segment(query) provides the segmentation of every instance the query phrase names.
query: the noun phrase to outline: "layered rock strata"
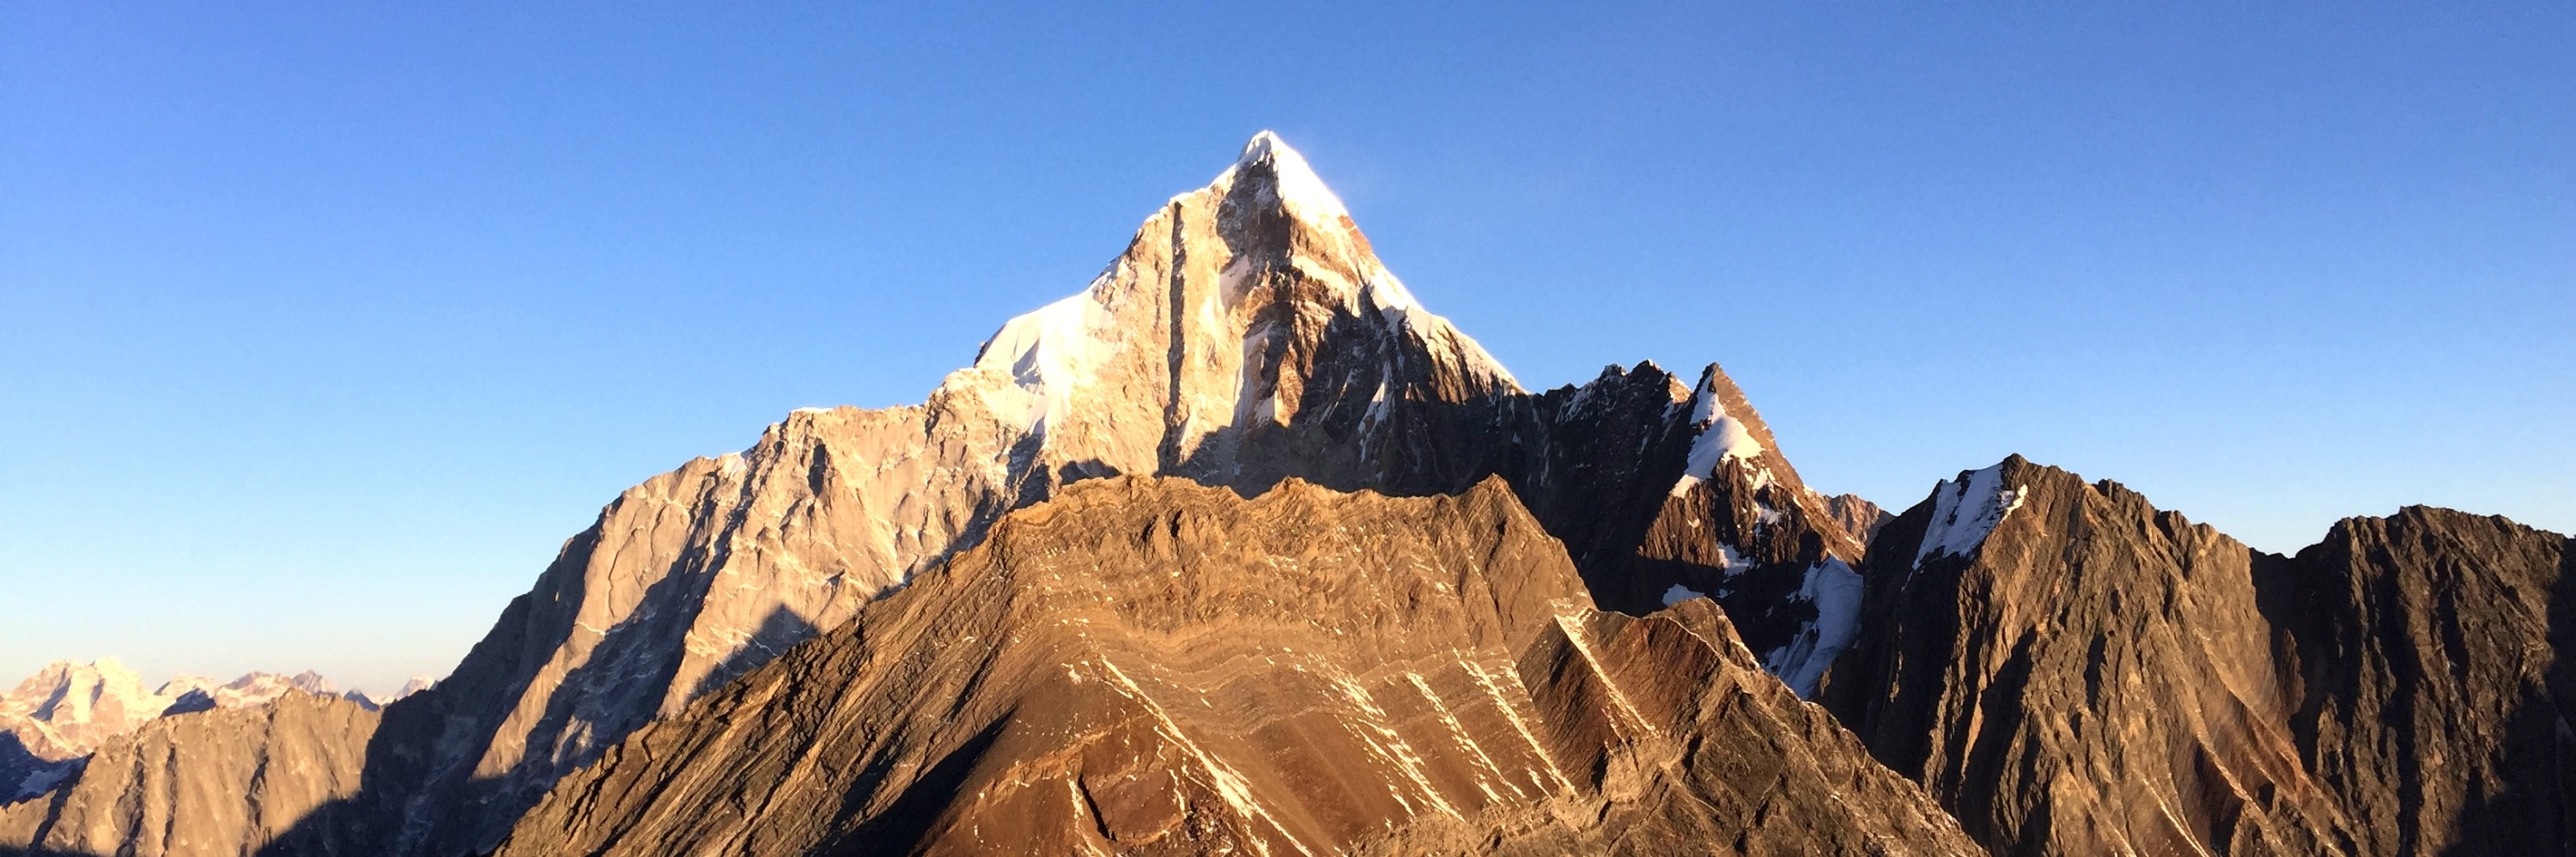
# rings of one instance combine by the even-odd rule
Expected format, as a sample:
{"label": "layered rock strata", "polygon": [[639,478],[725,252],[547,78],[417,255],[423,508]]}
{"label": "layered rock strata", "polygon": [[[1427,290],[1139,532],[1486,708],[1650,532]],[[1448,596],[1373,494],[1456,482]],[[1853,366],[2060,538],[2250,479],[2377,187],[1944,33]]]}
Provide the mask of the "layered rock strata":
{"label": "layered rock strata", "polygon": [[1858,743],[1764,672],[1705,600],[1642,618],[1594,610],[1562,547],[1494,480],[1454,497],[1407,499],[1341,493],[1293,480],[1253,501],[1177,479],[1091,480],[997,523],[984,543],[860,612],[857,619],[639,733],[558,785],[503,843],[501,854],[828,853],[1678,853],[1682,852],[1960,854],[1975,848],[1913,785],[1871,762]]}

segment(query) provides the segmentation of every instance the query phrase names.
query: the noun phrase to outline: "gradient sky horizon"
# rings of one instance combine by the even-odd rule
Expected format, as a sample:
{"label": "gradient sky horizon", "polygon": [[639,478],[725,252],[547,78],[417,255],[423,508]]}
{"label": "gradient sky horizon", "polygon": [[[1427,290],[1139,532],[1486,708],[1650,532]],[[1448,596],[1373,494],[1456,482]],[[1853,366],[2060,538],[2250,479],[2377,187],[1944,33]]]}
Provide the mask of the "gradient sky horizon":
{"label": "gradient sky horizon", "polygon": [[1131,9],[730,4],[19,4],[0,5],[0,446],[0,680],[60,658],[120,657],[148,677],[312,669],[374,691],[448,669],[608,499],[692,457],[742,449],[793,407],[915,403],[1007,318],[1079,289],[1167,196],[1206,184],[1255,130],[1275,129],[1307,155],[1418,298],[1480,340],[1532,389],[1583,382],[1608,364],[1725,365],[1810,483],[1904,509],[1942,478],[2016,454],[2124,485],[2268,551],[2296,551],[2341,518],[2430,503],[2576,532],[2576,5],[2100,4],[1927,12],[1917,4],[1384,8],[1385,3]]}

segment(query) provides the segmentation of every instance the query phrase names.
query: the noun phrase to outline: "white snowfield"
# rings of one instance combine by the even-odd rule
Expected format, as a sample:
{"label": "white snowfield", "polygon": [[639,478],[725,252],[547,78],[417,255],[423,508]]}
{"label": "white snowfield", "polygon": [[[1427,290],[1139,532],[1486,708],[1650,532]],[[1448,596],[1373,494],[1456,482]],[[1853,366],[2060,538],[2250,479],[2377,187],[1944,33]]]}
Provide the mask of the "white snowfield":
{"label": "white snowfield", "polygon": [[1022,395],[1007,411],[995,400],[996,413],[1017,415],[1013,420],[1032,434],[1043,434],[1050,423],[1072,409],[1076,390],[1094,380],[1097,368],[1113,356],[1115,347],[1098,334],[1113,323],[1097,292],[1106,272],[1089,289],[1010,320],[986,343],[975,362],[975,367],[998,370],[1012,378]]}
{"label": "white snowfield", "polygon": [[2022,505],[2027,495],[2023,487],[2003,488],[2001,463],[1984,469],[1967,472],[1959,480],[1945,480],[1935,488],[1935,508],[1917,552],[1914,564],[1919,568],[1924,561],[1939,555],[1966,555],[1976,550],[2009,513]]}

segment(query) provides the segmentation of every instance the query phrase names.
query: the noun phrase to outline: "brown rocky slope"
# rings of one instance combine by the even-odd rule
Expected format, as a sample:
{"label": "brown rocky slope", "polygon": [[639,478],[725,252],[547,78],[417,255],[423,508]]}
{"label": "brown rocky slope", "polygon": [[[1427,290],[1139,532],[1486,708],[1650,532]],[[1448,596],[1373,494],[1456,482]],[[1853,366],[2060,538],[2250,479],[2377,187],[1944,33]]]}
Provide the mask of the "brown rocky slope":
{"label": "brown rocky slope", "polygon": [[2325,542],[2290,558],[2261,554],[2111,482],[2094,483],[2014,457],[1992,468],[1963,473],[1885,528],[1871,550],[1860,640],[1835,668],[1824,698],[1886,764],[1925,785],[1978,839],[2001,854],[2317,854],[2572,853],[2569,784],[2576,779],[2576,742],[2568,728],[2576,686],[2554,654],[2572,631],[2568,539],[2495,519],[2425,508],[2339,523]]}
{"label": "brown rocky slope", "polygon": [[501,854],[820,853],[1969,853],[1975,848],[1914,786],[1875,764],[1822,710],[1797,701],[1737,644],[1723,616],[1701,599],[1643,618],[1595,611],[1563,550],[1496,480],[1452,497],[1409,499],[1341,493],[1293,480],[1252,501],[1177,479],[1090,481],[1001,521],[982,544],[862,611],[855,620],[640,732],[558,785],[503,843]]}
{"label": "brown rocky slope", "polygon": [[366,739],[376,726],[377,713],[350,699],[288,690],[263,707],[212,709],[157,718],[100,746],[73,777],[42,798],[0,806],[0,853],[123,855],[130,857],[208,857],[254,853],[308,818],[313,811],[358,791]]}

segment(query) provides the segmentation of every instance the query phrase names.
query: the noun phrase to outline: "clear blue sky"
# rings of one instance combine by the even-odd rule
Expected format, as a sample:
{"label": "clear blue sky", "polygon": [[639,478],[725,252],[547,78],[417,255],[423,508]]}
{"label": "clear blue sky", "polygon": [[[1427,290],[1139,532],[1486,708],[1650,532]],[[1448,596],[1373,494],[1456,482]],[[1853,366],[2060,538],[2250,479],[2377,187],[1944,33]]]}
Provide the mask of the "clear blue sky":
{"label": "clear blue sky", "polygon": [[1722,363],[1743,383],[1811,483],[1906,507],[1942,477],[2016,453],[2124,484],[2268,550],[2295,550],[2340,517],[2435,503],[2576,531],[2576,5],[2311,3],[2047,4],[1929,13],[1918,4],[1681,4],[1594,10],[1404,4],[852,9],[860,4],[115,4],[27,0],[0,5],[0,493],[0,678],[60,657],[122,656],[148,676],[313,668],[370,689],[445,670],[615,492],[694,456],[740,449],[792,407],[913,403],[1007,317],[1078,289],[1168,195],[1204,184],[1256,129],[1277,128],[1339,190],[1392,268],[1534,387],[1582,381],[1610,362]]}

